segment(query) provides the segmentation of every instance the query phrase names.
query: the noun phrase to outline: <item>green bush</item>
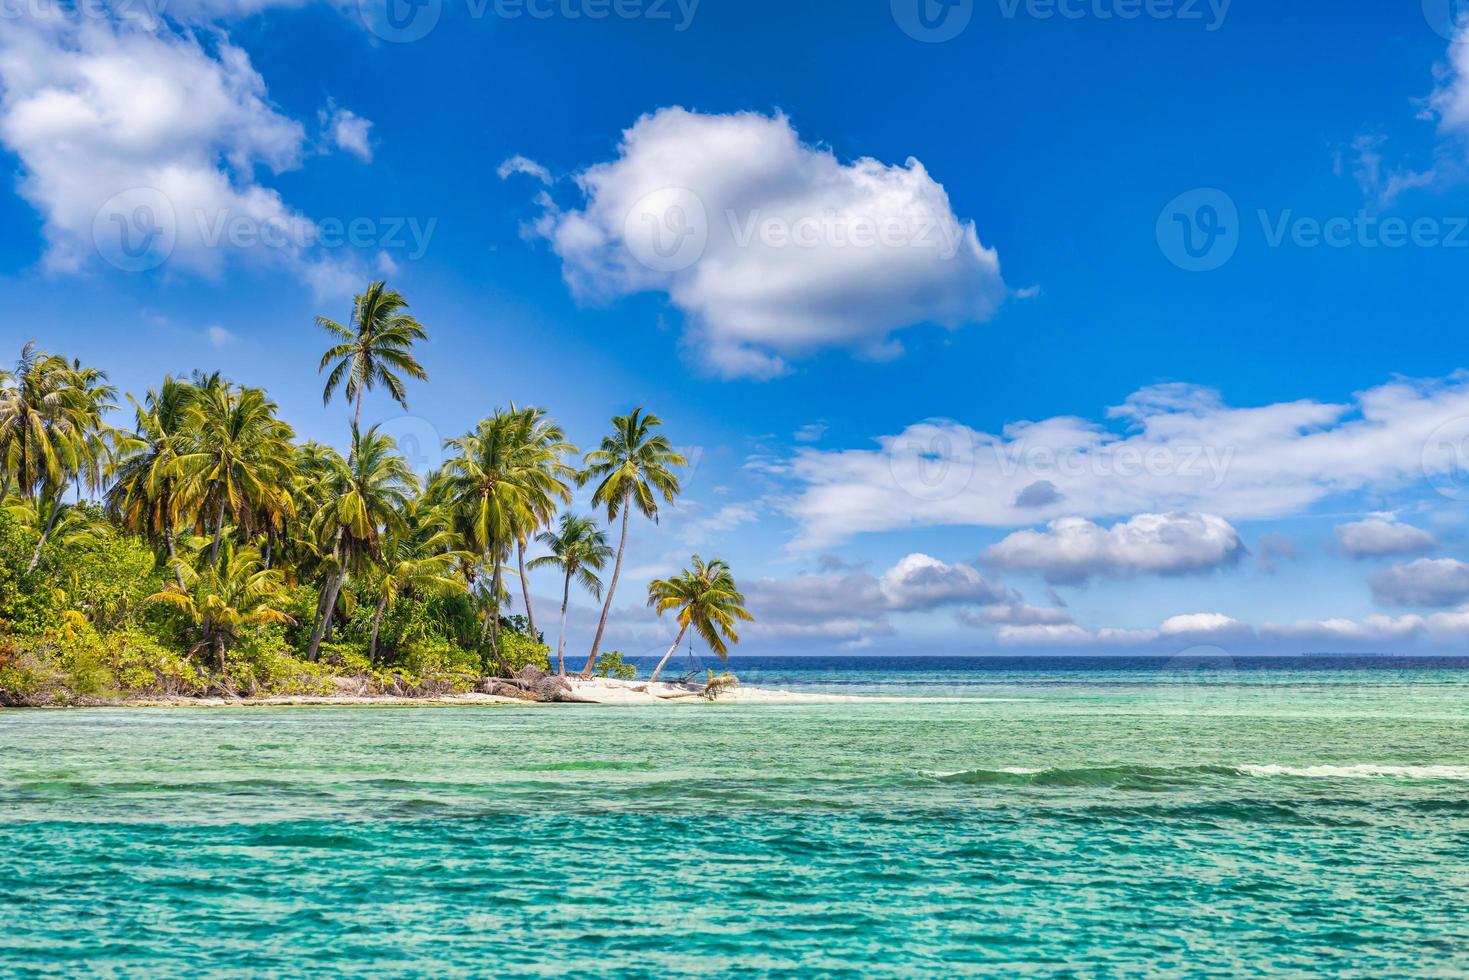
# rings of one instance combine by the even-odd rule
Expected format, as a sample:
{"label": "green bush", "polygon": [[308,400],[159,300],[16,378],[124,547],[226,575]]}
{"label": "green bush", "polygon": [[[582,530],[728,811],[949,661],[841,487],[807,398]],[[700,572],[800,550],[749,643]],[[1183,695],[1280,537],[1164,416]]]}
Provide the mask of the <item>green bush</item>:
{"label": "green bush", "polygon": [[633,665],[624,662],[622,653],[618,651],[608,651],[599,656],[594,670],[595,676],[600,677],[632,680],[637,677],[637,668]]}

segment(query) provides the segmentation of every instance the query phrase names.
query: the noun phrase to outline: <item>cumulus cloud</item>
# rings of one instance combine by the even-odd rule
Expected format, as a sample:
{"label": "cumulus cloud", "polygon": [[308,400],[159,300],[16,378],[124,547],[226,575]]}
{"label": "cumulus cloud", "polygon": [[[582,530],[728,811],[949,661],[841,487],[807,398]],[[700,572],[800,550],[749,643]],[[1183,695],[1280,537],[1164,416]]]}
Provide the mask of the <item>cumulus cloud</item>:
{"label": "cumulus cloud", "polygon": [[[328,258],[313,250],[318,228],[259,180],[261,172],[277,174],[300,166],[307,143],[303,126],[275,109],[247,55],[220,31],[195,32],[140,17],[80,15],[55,11],[9,20],[0,36],[0,142],[20,159],[19,193],[42,215],[46,267],[53,272],[73,272],[107,263],[134,272],[163,264],[207,275],[217,274],[229,255],[245,255],[286,266],[312,284],[331,284],[351,260]],[[214,12],[208,5],[194,5],[199,16]]]}
{"label": "cumulus cloud", "polygon": [[1436,116],[1441,131],[1469,139],[1469,21],[1466,21],[1450,45],[1447,64],[1440,72],[1440,82],[1430,99],[1430,108]]}
{"label": "cumulus cloud", "polygon": [[371,162],[373,155],[369,134],[373,123],[349,110],[331,103],[319,114],[325,135],[334,146],[352,154],[365,162]]}
{"label": "cumulus cloud", "polygon": [[1421,554],[1437,547],[1437,541],[1429,531],[1397,522],[1394,518],[1374,518],[1335,527],[1335,535],[1343,550],[1354,559]]}
{"label": "cumulus cloud", "polygon": [[[1099,422],[1069,416],[1013,423],[994,435],[948,419],[917,422],[895,435],[878,436],[873,449],[800,449],[778,470],[797,484],[785,508],[801,527],[794,547],[820,549],[862,533],[934,526],[1016,527],[1058,517],[1111,518],[1166,511],[1215,514],[1232,521],[1293,515],[1331,496],[1365,489],[1388,490],[1416,482],[1452,481],[1456,463],[1452,452],[1437,452],[1430,436],[1469,417],[1469,376],[1458,374],[1439,380],[1399,380],[1370,389],[1339,405],[1307,400],[1233,408],[1214,390],[1175,384],[1142,389]],[[1052,483],[1065,502],[1040,508],[1017,507],[1021,494],[1039,481]]]}
{"label": "cumulus cloud", "polygon": [[1228,522],[1212,515],[1176,513],[1172,514],[1141,514],[1107,529],[1083,518],[1066,518],[1051,522],[1044,531],[1019,531],[986,550],[985,560],[1005,569],[1040,573],[1052,584],[1078,584],[1096,576],[1121,577],[1143,574],[1174,575],[1207,571],[1235,563],[1246,550],[1238,534]]}
{"label": "cumulus cloud", "polygon": [[996,252],[982,246],[974,224],[954,215],[947,193],[915,158],[896,166],[868,158],[843,163],[831,150],[803,142],[785,116],[746,112],[723,115],[701,114],[674,107],[644,116],[624,133],[615,158],[577,174],[583,205],[564,211],[543,195],[546,210],[534,226],[561,259],[567,284],[582,298],[605,299],[646,291],[661,292],[685,315],[685,344],[705,366],[723,377],[769,378],[787,372],[790,361],[824,348],[846,347],[873,358],[893,357],[901,350],[891,336],[904,328],[933,322],[951,329],[990,318],[1006,294]]}
{"label": "cumulus cloud", "polygon": [[1040,607],[1017,601],[989,605],[974,609],[960,609],[958,616],[961,622],[976,627],[1003,626],[1066,625],[1072,623],[1072,617],[1064,608]]}
{"label": "cumulus cloud", "polygon": [[893,614],[929,612],[945,608],[963,609],[973,605],[1020,604],[1018,595],[986,579],[972,566],[944,562],[926,554],[911,554],[877,576],[834,559],[823,560],[820,571],[786,578],[757,580],[746,587],[747,606],[757,617],[749,632],[756,638],[816,638],[860,646],[896,632],[889,617]]}
{"label": "cumulus cloud", "polygon": [[1373,574],[1368,580],[1375,599],[1383,605],[1430,607],[1447,607],[1469,602],[1469,564],[1453,559],[1420,559],[1410,563],[1397,565]]}
{"label": "cumulus cloud", "polygon": [[1017,496],[1015,503],[1016,508],[1026,509],[1043,508],[1058,504],[1064,499],[1063,495],[1058,491],[1054,483],[1042,479],[1023,488]]}

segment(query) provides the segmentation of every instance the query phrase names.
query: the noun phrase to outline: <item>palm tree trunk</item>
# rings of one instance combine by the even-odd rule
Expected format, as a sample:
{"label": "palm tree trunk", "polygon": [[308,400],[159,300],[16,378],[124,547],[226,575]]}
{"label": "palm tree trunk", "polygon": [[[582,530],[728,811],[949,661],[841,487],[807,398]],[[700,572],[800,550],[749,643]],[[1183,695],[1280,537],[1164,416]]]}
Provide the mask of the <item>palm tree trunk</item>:
{"label": "palm tree trunk", "polygon": [[561,630],[558,638],[557,653],[558,676],[565,677],[564,649],[566,636],[571,573],[568,569],[566,574],[563,595],[563,602],[561,608]]}
{"label": "palm tree trunk", "polygon": [[221,544],[222,534],[226,505],[226,499],[222,494],[216,511],[215,532],[210,554],[210,565],[216,564],[218,552]]}
{"label": "palm tree trunk", "polygon": [[491,652],[498,664],[500,652],[500,646],[499,642],[500,632],[499,628],[500,596],[502,584],[502,567],[498,555],[495,560],[491,591]]}
{"label": "palm tree trunk", "polygon": [[326,632],[326,628],[332,618],[341,586],[345,577],[345,569],[338,571],[330,581],[326,595],[322,615],[314,630],[307,653],[307,659],[314,662],[318,659],[320,645]]}
{"label": "palm tree trunk", "polygon": [[376,663],[376,657],[381,620],[387,607],[388,594],[385,588],[382,593],[374,616],[372,632],[369,650],[369,658],[370,662]]}
{"label": "palm tree trunk", "polygon": [[595,665],[610,612],[627,542],[630,494],[625,494],[622,504],[622,522],[620,541],[614,566],[614,570],[607,589],[607,596],[588,660],[582,673],[582,677],[590,677]]}
{"label": "palm tree trunk", "polygon": [[666,653],[653,672],[650,678],[650,682],[656,681],[659,675],[682,641],[688,629],[687,625],[681,626],[681,628],[675,640]]}
{"label": "palm tree trunk", "polygon": [[165,529],[166,543],[170,566],[174,573],[180,589],[186,589],[183,575],[178,563],[176,544],[174,531],[171,520]]}
{"label": "palm tree trunk", "polygon": [[534,618],[533,608],[526,575],[524,557],[524,549],[523,542],[517,542],[517,557],[518,567],[522,588],[522,592],[526,613],[530,638],[535,642],[539,642],[539,637]]}
{"label": "palm tree trunk", "polygon": [[61,500],[54,501],[51,514],[30,560],[27,570],[27,574],[34,572],[40,561],[43,549],[53,531],[61,510]]}
{"label": "palm tree trunk", "polygon": [[354,422],[353,427],[355,433],[360,427],[360,422],[365,392],[365,387],[359,386],[357,401],[354,417]]}

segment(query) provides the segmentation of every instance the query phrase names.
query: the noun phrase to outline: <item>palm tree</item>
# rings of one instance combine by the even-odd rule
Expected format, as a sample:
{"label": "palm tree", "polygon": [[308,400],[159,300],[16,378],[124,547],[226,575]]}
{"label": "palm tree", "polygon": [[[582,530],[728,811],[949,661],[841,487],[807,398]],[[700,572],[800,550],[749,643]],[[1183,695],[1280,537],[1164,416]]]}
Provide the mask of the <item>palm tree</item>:
{"label": "palm tree", "polygon": [[324,488],[325,501],[312,524],[316,541],[329,543],[329,573],[306,657],[315,661],[327,627],[333,616],[340,590],[350,572],[380,558],[382,534],[399,532],[408,503],[418,483],[406,460],[395,453],[396,443],[375,426],[364,433],[354,427],[352,447],[346,461],[329,449],[324,454],[329,470]]}
{"label": "palm tree", "polygon": [[568,513],[561,516],[558,532],[545,531],[538,535],[538,540],[550,549],[551,554],[534,559],[530,564],[530,568],[555,567],[564,573],[563,601],[561,605],[561,628],[557,646],[557,668],[559,676],[565,676],[564,648],[566,636],[570,585],[574,577],[595,597],[600,598],[603,584],[595,573],[603,568],[612,554],[605,532],[597,528],[593,520]]}
{"label": "palm tree", "polygon": [[116,393],[102,372],[39,350],[33,340],[25,344],[14,372],[0,372],[0,467],[3,471],[0,501],[16,486],[23,498],[49,505],[50,517],[42,528],[27,571],[33,572],[63,510],[61,498],[69,481],[76,480],[79,497],[82,483],[98,488],[114,451],[113,431],[102,421]]}
{"label": "palm tree", "polygon": [[659,496],[671,504],[681,488],[672,467],[687,465],[686,458],[674,451],[666,436],[652,431],[663,424],[657,416],[637,408],[629,415],[612,418],[613,433],[603,439],[599,449],[587,454],[587,468],[580,478],[582,484],[600,480],[593,496],[594,505],[605,507],[611,521],[621,517],[620,541],[600,620],[583,676],[589,676],[594,668],[611,609],[627,543],[629,510],[634,506],[647,518],[657,520]]}
{"label": "palm tree", "polygon": [[456,539],[443,512],[422,505],[420,500],[409,501],[403,523],[383,537],[381,575],[378,583],[379,599],[374,617],[368,659],[376,661],[381,620],[400,594],[407,592],[423,595],[445,595],[465,592],[467,587],[460,570],[472,556],[454,547]]}
{"label": "palm tree", "polygon": [[259,552],[252,546],[237,547],[228,541],[221,554],[196,568],[181,561],[176,562],[179,580],[146,599],[150,603],[166,604],[181,610],[189,619],[194,629],[194,641],[189,652],[194,655],[208,649],[213,651],[217,668],[223,671],[227,648],[235,642],[245,628],[292,623],[291,619],[283,610],[285,599],[283,582],[278,572],[263,568]]}
{"label": "palm tree", "polygon": [[[565,501],[570,497],[570,483],[576,479],[575,470],[564,462],[564,456],[578,452],[576,447],[566,440],[564,430],[539,408],[520,409],[520,431],[518,438],[539,461],[536,465],[540,466],[551,479],[549,483],[539,486],[530,493],[527,511],[530,520],[516,523],[516,557],[529,634],[533,640],[538,638],[528,578],[526,574],[525,547],[530,536],[550,523],[558,500]],[[517,411],[512,403],[511,412]]]}
{"label": "palm tree", "polygon": [[177,557],[176,532],[184,510],[185,496],[180,489],[179,460],[185,449],[192,401],[199,389],[167,375],[159,389],[150,389],[141,405],[129,395],[136,412],[135,432],[123,437],[124,457],[114,470],[114,482],[106,495],[107,507],[120,521],[125,530],[144,535],[156,546],[164,546],[171,562]]}
{"label": "palm tree", "polygon": [[260,389],[236,387],[221,383],[203,388],[190,399],[188,433],[183,450],[171,471],[178,473],[202,530],[213,532],[210,560],[217,559],[226,522],[233,521],[248,541],[255,531],[284,520],[294,509],[289,480],[295,460],[292,428],[275,416],[277,407]]}
{"label": "palm tree", "polygon": [[727,659],[728,645],[740,642],[734,627],[738,621],[752,621],[754,617],[743,607],[744,597],[737,587],[728,565],[717,558],[707,564],[696,554],[692,559],[693,566],[672,579],[654,581],[648,588],[648,603],[660,617],[667,611],[676,610],[680,630],[672,645],[652,673],[649,681],[655,681],[691,627],[721,660]]}
{"label": "palm tree", "polygon": [[560,459],[565,443],[540,437],[538,425],[528,424],[529,414],[512,406],[481,421],[473,431],[447,443],[455,453],[446,464],[442,480],[464,542],[490,570],[485,629],[490,639],[492,656],[499,652],[499,614],[503,597],[503,566],[510,549],[530,529],[541,525],[556,500],[570,501],[570,489],[565,480],[572,472]]}
{"label": "palm tree", "polygon": [[366,392],[381,384],[406,411],[407,405],[404,381],[395,370],[417,380],[427,380],[427,374],[411,353],[413,342],[426,339],[426,331],[416,319],[404,312],[409,304],[401,294],[388,288],[383,280],[370,284],[365,292],[355,297],[350,329],[324,316],[318,316],[315,323],[339,340],[321,358],[319,372],[336,362],[328,376],[323,395],[324,404],[328,403],[345,377],[345,397],[355,403],[354,428],[360,427],[363,401]]}

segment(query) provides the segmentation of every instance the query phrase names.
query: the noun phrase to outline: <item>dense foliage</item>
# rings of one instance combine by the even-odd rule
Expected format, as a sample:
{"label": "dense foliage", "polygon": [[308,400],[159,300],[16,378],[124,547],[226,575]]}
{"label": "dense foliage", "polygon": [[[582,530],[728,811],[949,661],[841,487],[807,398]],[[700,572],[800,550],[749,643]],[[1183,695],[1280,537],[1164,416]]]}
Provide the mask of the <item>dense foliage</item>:
{"label": "dense foliage", "polygon": [[[427,379],[411,348],[427,336],[401,295],[376,282],[357,298],[349,325],[317,319],[333,340],[319,367],[326,372],[325,401],[341,390],[352,404],[344,451],[297,439],[266,392],[211,374],[166,378],[124,411],[105,374],[27,343],[14,369],[0,377],[0,704],[74,702],[136,696],[458,692],[529,667],[553,669],[525,582],[526,550],[535,541],[551,552],[529,564],[563,573],[556,669],[564,672],[567,611],[573,584],[606,602],[584,673],[631,677],[619,653],[598,654],[626,546],[630,511],[652,518],[680,492],[675,470],[685,463],[659,431],[662,422],[641,410],[612,420],[612,434],[577,467],[577,449],[543,410],[511,404],[445,444],[447,463],[435,473],[415,474],[386,434],[360,425],[363,395],[380,387],[406,407],[406,379]],[[594,484],[593,502],[621,525],[617,549],[589,517],[558,513],[578,484]],[[690,594],[698,607],[679,621],[709,639],[707,597]],[[506,617],[511,580],[519,582],[527,615]],[[726,602],[739,603],[732,581],[720,580]],[[660,593],[658,610],[675,608],[674,597]],[[597,573],[611,561],[614,570],[606,587]]]}

